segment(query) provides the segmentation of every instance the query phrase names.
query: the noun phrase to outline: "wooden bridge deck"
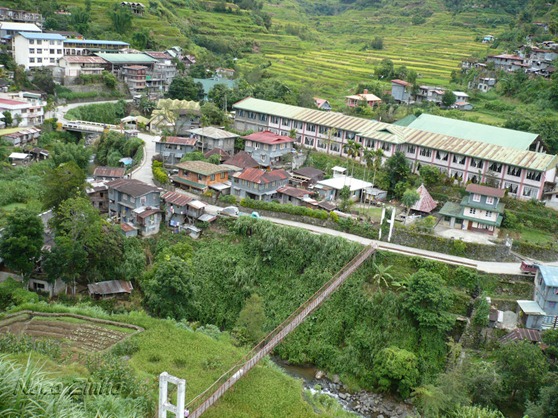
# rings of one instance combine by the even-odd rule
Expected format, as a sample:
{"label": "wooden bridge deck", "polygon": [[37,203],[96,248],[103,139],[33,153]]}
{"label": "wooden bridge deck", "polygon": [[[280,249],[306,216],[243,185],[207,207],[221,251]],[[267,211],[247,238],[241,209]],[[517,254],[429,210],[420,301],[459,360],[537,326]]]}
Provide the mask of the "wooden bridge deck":
{"label": "wooden bridge deck", "polygon": [[326,299],[341,286],[344,282],[355,270],[359,268],[366,259],[376,251],[376,246],[368,246],[347,264],[304,303],[270,333],[241,360],[224,374],[211,386],[188,404],[188,408],[194,412],[189,413],[191,418],[198,418],[209,408],[230,388],[244,375],[275,348],[287,335],[293,331]]}

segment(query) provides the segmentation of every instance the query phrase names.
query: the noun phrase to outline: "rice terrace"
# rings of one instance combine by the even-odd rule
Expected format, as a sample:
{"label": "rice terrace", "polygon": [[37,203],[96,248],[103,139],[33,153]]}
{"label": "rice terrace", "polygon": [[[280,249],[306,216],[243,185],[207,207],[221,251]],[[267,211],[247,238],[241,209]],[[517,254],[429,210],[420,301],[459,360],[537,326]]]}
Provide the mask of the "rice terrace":
{"label": "rice terrace", "polygon": [[51,339],[60,341],[64,351],[79,353],[87,353],[104,351],[134,334],[143,331],[142,327],[110,321],[91,318],[79,315],[59,313],[43,313],[28,311],[23,311],[12,315],[7,315],[0,323],[0,334],[10,333],[18,336],[25,335],[35,339]]}

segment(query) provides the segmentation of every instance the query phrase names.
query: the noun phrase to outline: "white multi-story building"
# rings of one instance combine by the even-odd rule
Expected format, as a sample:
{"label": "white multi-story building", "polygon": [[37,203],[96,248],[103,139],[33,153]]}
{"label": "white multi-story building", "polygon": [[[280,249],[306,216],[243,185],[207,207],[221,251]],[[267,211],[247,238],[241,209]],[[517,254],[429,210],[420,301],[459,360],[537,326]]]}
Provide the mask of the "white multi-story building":
{"label": "white multi-story building", "polygon": [[41,29],[37,25],[33,23],[7,22],[0,22],[0,38],[8,39],[20,32],[29,32],[40,33]]}
{"label": "white multi-story building", "polygon": [[[23,99],[19,100],[15,100],[3,98],[0,98],[0,114],[8,110],[12,116],[13,121],[12,126],[26,127],[43,124],[44,119],[44,108],[45,104],[41,101],[33,103],[34,102],[28,102]],[[19,124],[15,125],[19,119],[20,120]],[[5,116],[1,116],[3,120]]]}
{"label": "white multi-story building", "polygon": [[14,59],[18,65],[23,65],[27,71],[31,68],[57,66],[59,59],[63,57],[63,42],[65,37],[59,34],[36,33],[26,32],[21,32],[13,37],[12,46]]}

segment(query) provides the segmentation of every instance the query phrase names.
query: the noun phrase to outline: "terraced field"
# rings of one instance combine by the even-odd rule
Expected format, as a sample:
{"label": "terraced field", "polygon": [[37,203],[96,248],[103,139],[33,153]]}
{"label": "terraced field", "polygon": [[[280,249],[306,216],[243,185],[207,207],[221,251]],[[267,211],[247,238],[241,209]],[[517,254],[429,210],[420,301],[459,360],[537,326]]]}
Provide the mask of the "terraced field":
{"label": "terraced field", "polygon": [[0,333],[24,334],[36,338],[46,338],[60,340],[69,350],[88,353],[102,351],[107,349],[132,334],[140,331],[140,327],[131,327],[127,325],[71,317],[60,314],[55,316],[42,314],[19,313],[0,322]]}

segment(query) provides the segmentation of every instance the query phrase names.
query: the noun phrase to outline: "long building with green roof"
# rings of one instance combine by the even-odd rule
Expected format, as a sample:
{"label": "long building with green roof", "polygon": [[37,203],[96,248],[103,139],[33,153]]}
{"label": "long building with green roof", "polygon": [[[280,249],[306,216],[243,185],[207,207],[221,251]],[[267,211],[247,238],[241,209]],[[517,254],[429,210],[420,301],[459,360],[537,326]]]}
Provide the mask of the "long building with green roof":
{"label": "long building with green roof", "polygon": [[[520,138],[522,145],[510,146],[500,128],[496,131],[486,129],[477,136],[472,135],[479,128],[471,129],[467,138],[405,126],[399,126],[333,112],[326,112],[252,98],[248,97],[234,104],[235,114],[235,128],[240,131],[269,131],[286,136],[293,132],[299,145],[332,154],[346,156],[344,145],[353,139],[367,149],[382,149],[386,158],[398,151],[403,152],[415,172],[424,164],[434,166],[460,183],[488,183],[502,189],[507,189],[510,195],[522,199],[541,199],[546,191],[555,189],[558,156],[527,149],[537,142],[538,135],[509,130],[514,137]],[[526,143],[532,137],[530,145]]]}

